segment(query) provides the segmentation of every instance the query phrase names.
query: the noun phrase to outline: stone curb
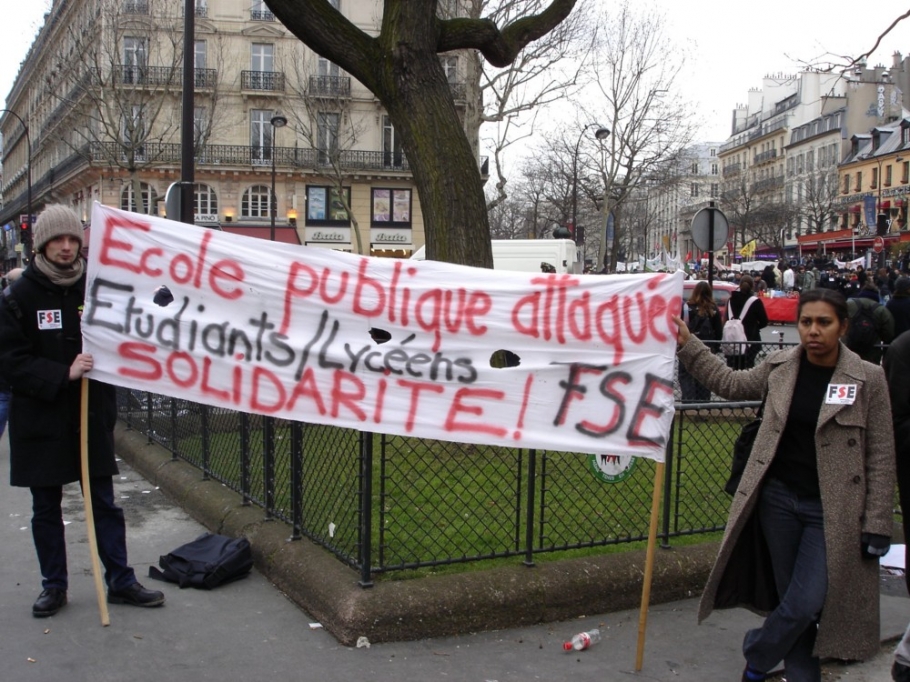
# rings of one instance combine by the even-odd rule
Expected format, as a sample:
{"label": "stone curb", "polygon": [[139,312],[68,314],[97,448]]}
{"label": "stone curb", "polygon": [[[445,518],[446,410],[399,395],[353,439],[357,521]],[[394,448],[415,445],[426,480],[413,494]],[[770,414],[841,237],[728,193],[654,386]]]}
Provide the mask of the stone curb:
{"label": "stone curb", "polygon": [[[523,626],[640,607],[645,559],[644,549],[596,557],[545,562],[529,567],[513,563],[492,569],[407,580],[378,580],[368,589],[358,585],[360,574],[309,540],[290,541],[290,528],[282,521],[265,519],[262,508],[242,505],[241,496],[215,480],[203,480],[199,470],[180,460],[174,460],[164,448],[147,442],[147,437],[119,422],[115,432],[116,453],[210,531],[251,540],[257,569],[345,645],[353,645],[361,635],[373,642],[401,641]],[[689,598],[701,592],[717,552],[717,542],[656,551],[650,598],[651,605]]]}

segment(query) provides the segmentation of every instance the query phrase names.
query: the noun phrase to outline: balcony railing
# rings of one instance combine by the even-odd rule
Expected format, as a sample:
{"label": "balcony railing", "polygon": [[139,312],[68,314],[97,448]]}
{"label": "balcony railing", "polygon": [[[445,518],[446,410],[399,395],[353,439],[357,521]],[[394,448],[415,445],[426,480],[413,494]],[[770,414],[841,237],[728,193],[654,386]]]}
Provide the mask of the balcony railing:
{"label": "balcony railing", "polygon": [[210,89],[215,87],[217,76],[217,71],[214,69],[210,69],[194,68],[194,87],[197,89]]}
{"label": "balcony railing", "polygon": [[266,9],[251,9],[251,21],[274,22],[276,19],[274,14],[270,10]]}
{"label": "balcony railing", "polygon": [[122,7],[123,14],[142,15],[149,15],[149,0],[124,0]]}
{"label": "balcony railing", "polygon": [[464,101],[466,98],[466,94],[467,90],[466,83],[462,82],[450,82],[449,85],[452,96],[454,100],[459,101]]}
{"label": "balcony railing", "polygon": [[763,152],[759,153],[755,155],[754,162],[757,164],[770,160],[777,158],[777,149],[770,149]]}
{"label": "balcony railing", "polygon": [[181,79],[181,71],[174,67],[165,67],[138,65],[117,65],[112,72],[112,80],[114,85],[168,86],[180,83]]}
{"label": "balcony railing", "polygon": [[351,89],[351,78],[346,76],[309,76],[308,94],[317,97],[350,97]]}
{"label": "balcony railing", "polygon": [[280,72],[262,71],[241,71],[241,89],[246,90],[279,92],[283,92],[285,88],[284,74]]}
{"label": "balcony railing", "polygon": [[208,13],[207,10],[207,5],[202,3],[196,3],[194,12],[196,17],[206,18]]}
{"label": "balcony railing", "polygon": [[751,185],[752,191],[757,192],[769,191],[782,188],[784,184],[784,177],[781,175],[776,176],[757,181]]}
{"label": "balcony railing", "polygon": [[740,163],[731,163],[723,166],[723,176],[731,176],[740,172],[742,164]]}

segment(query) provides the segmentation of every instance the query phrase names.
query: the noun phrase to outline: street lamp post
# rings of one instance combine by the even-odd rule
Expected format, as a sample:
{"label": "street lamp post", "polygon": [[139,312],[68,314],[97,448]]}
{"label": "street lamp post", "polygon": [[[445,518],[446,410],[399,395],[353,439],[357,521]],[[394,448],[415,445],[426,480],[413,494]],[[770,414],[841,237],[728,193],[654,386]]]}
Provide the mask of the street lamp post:
{"label": "street lamp post", "polygon": [[271,185],[270,208],[270,241],[275,241],[275,227],[277,207],[276,186],[276,163],[275,159],[276,145],[276,129],[283,127],[288,123],[287,118],[277,112],[270,120],[272,128],[271,145]]}
{"label": "street lamp post", "polygon": [[[893,159],[887,159],[883,157],[877,160],[877,166],[876,185],[877,190],[876,213],[876,235],[883,237],[887,230],[887,226],[885,223],[887,216],[883,211],[882,200],[882,188],[883,184],[882,169],[882,165],[886,160],[898,163],[903,161],[903,156],[898,156]],[[884,249],[879,255],[879,262],[878,267],[882,267],[885,256]]]}
{"label": "street lamp post", "polygon": [[15,112],[9,109],[0,109],[0,113],[8,113],[18,120],[22,126],[25,134],[27,147],[27,202],[26,209],[28,225],[26,232],[26,237],[23,243],[24,256],[29,262],[31,259],[31,240],[32,218],[32,194],[31,171],[31,147],[29,129],[23,119]]}
{"label": "street lamp post", "polygon": [[582,130],[575,145],[573,159],[573,171],[572,210],[572,222],[577,253],[577,270],[582,273],[584,269],[584,236],[578,226],[577,219],[577,191],[578,171],[577,167],[580,143],[586,131],[590,128],[597,126],[595,133],[595,139],[600,140],[606,139],[610,135],[611,131],[597,123],[589,123]]}

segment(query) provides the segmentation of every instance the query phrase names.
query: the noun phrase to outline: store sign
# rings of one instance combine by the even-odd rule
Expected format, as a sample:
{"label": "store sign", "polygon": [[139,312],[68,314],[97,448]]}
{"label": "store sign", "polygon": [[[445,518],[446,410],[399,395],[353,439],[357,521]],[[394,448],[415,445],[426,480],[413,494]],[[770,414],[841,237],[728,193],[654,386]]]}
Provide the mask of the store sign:
{"label": "store sign", "polygon": [[412,243],[412,231],[409,229],[392,229],[372,228],[370,234],[370,240],[373,245],[391,245],[399,247],[409,247]]}
{"label": "store sign", "polygon": [[304,239],[306,244],[320,244],[349,245],[351,242],[351,228],[335,227],[307,227],[305,230]]}

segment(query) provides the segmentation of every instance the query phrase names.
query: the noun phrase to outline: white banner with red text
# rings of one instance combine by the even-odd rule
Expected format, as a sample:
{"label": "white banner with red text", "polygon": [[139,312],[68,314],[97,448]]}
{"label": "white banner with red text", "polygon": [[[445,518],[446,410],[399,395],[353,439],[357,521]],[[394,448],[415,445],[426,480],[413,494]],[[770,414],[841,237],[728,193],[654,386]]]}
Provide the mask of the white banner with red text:
{"label": "white banner with red text", "polygon": [[[364,257],[332,250],[265,241],[95,205],[92,216],[86,298],[82,322],[85,352],[94,354],[92,379],[214,406],[282,418],[407,436],[582,453],[645,456],[662,462],[673,415],[675,326],[671,319],[681,308],[683,274],[584,275],[504,272],[434,262]],[[509,358],[511,367],[494,367],[496,353]],[[163,285],[174,300],[152,300]]]}

